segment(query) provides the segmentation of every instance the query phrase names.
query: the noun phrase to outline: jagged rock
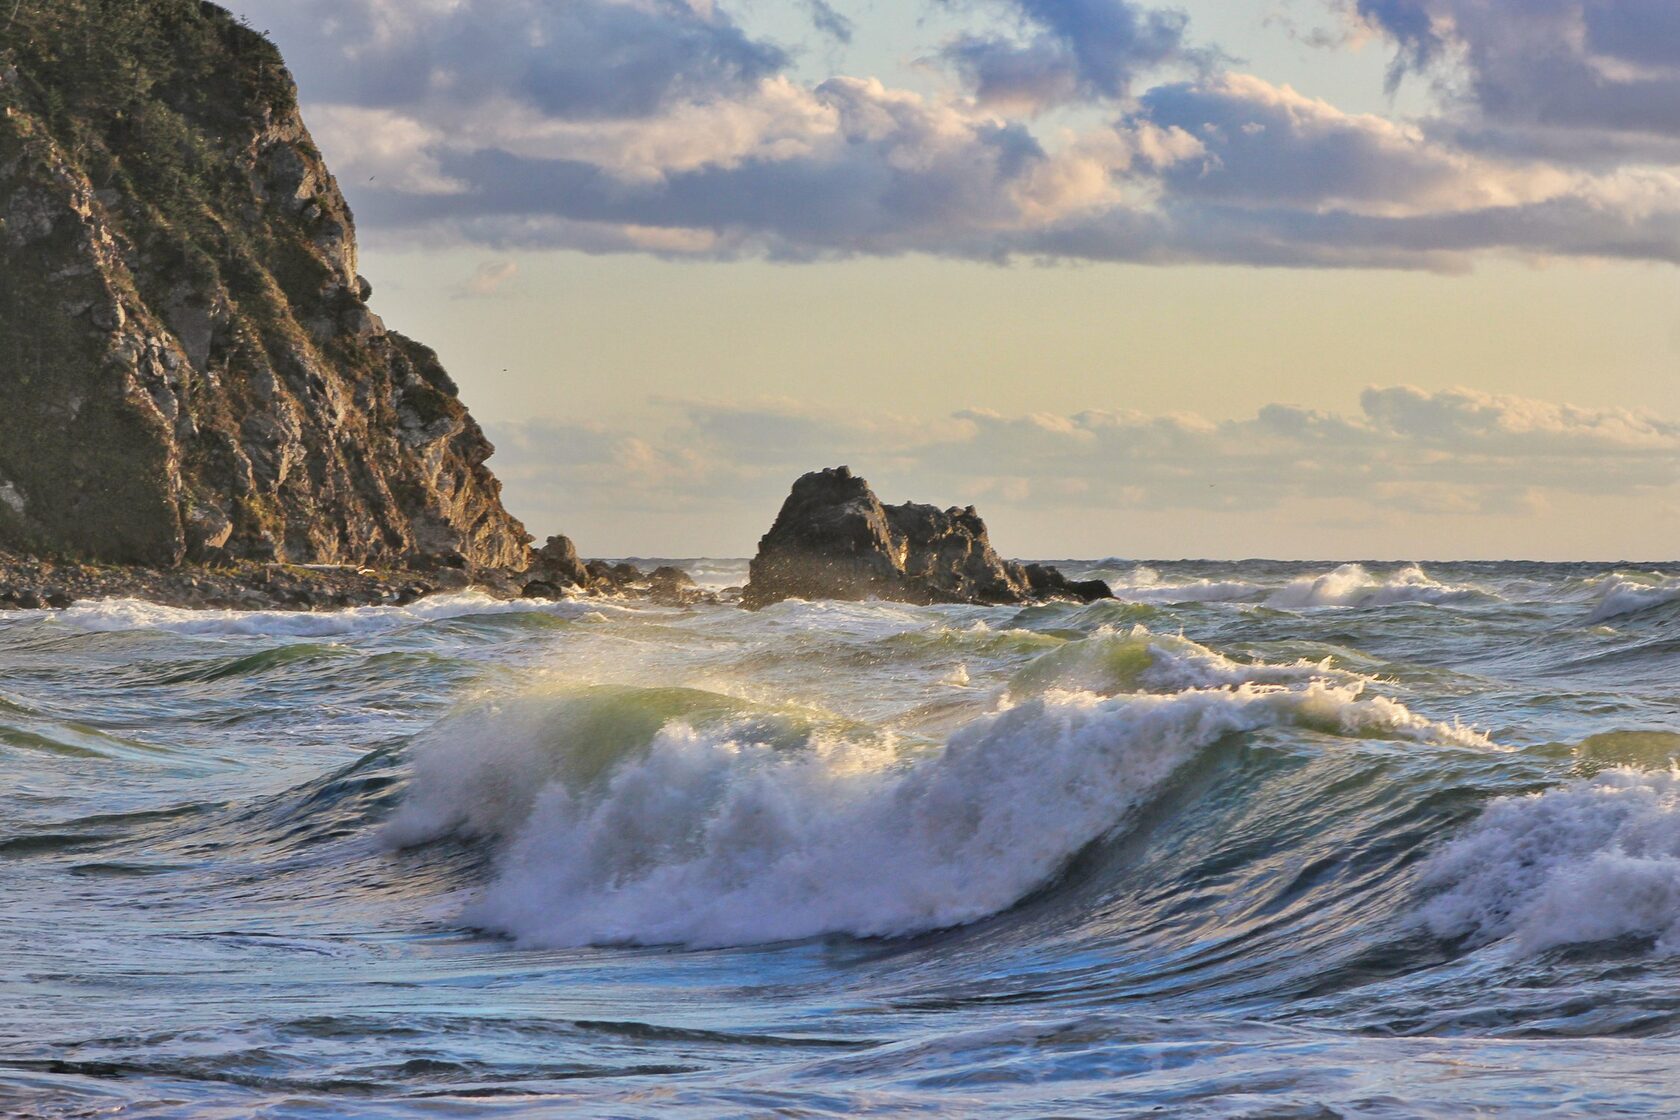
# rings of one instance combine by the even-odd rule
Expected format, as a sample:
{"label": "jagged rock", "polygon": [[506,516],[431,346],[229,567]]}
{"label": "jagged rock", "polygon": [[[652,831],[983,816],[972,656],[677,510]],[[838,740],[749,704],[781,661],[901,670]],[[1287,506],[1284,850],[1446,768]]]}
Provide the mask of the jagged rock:
{"label": "jagged rock", "polygon": [[574,543],[566,536],[551,536],[543,547],[534,553],[530,573],[536,580],[564,587],[568,586],[587,587],[593,582],[593,578],[581,559]]}
{"label": "jagged rock", "polygon": [[590,560],[585,567],[590,577],[591,583],[596,589],[606,591],[622,591],[633,585],[645,583],[648,577],[637,567],[626,562],[613,563],[603,560]]}
{"label": "jagged rock", "polygon": [[761,540],[741,602],[752,610],[789,598],[858,600],[874,598],[922,604],[943,603],[1011,604],[1046,598],[1071,598],[1086,601],[1113,596],[1102,581],[1074,582],[1052,568],[1003,560],[991,547],[986,527],[974,508],[941,510],[930,505],[883,506],[866,482],[844,466],[805,475],[795,483],[770,532]]}
{"label": "jagged rock", "polygon": [[680,568],[668,565],[657,568],[647,577],[652,599],[663,605],[687,605],[703,600],[704,594],[689,575]]}
{"label": "jagged rock", "polygon": [[238,560],[523,569],[529,561],[528,535],[501,505],[499,484],[485,464],[493,450],[431,350],[389,330],[366,305],[372,288],[358,275],[353,216],[299,116],[294,85],[273,45],[215,5],[192,0],[19,0],[0,39],[0,545],[28,552],[149,565]]}
{"label": "jagged rock", "polygon": [[1028,584],[1036,597],[1074,599],[1088,602],[1103,599],[1114,598],[1112,588],[1103,580],[1073,581],[1055,567],[1041,564],[1026,564],[1024,570]]}

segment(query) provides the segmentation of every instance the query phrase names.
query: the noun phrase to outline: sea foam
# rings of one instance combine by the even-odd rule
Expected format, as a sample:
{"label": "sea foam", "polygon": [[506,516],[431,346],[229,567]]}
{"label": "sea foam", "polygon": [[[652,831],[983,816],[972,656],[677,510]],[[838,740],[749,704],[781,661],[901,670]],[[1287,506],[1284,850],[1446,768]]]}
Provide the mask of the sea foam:
{"label": "sea foam", "polygon": [[160,631],[189,636],[252,636],[311,639],[354,636],[458,618],[499,614],[539,612],[577,618],[592,609],[581,601],[498,600],[480,591],[435,595],[404,606],[375,606],[316,611],[240,610],[175,608],[132,599],[118,599],[79,603],[54,615],[62,623],[92,632]]}
{"label": "sea foam", "polygon": [[1360,564],[1345,564],[1324,575],[1298,578],[1265,599],[1267,606],[1280,609],[1295,609],[1329,607],[1374,607],[1415,603],[1432,604],[1465,600],[1478,597],[1480,593],[1470,588],[1443,584],[1428,576],[1421,567],[1410,565],[1385,578],[1376,577]]}
{"label": "sea foam", "polygon": [[1587,623],[1594,624],[1637,613],[1680,600],[1680,579],[1652,575],[1644,578],[1616,573],[1595,582],[1597,601]]}
{"label": "sea foam", "polygon": [[1163,583],[1155,571],[1141,568],[1111,585],[1116,597],[1123,601],[1148,604],[1257,603],[1276,609],[1295,610],[1336,607],[1376,607],[1416,603],[1428,604],[1457,602],[1486,596],[1485,592],[1438,582],[1416,565],[1409,565],[1387,576],[1377,576],[1360,564],[1345,564],[1323,574],[1297,577],[1281,587],[1242,579],[1211,580],[1203,579],[1177,584]]}
{"label": "sea foam", "polygon": [[1627,937],[1652,938],[1661,954],[1680,954],[1680,773],[1619,768],[1531,796],[1500,799],[1490,804],[1468,832],[1436,854],[1422,870],[1423,889],[1436,892],[1421,910],[1422,920],[1434,935],[1481,944],[1507,938],[1523,953]]}
{"label": "sea foam", "polygon": [[589,694],[532,698],[462,713],[433,731],[421,746],[408,799],[387,830],[390,843],[407,845],[451,834],[489,838],[499,846],[494,874],[464,919],[542,948],[620,943],[714,946],[757,944],[830,934],[897,936],[961,925],[1001,912],[1052,882],[1079,851],[1123,827],[1187,762],[1228,735],[1290,725],[1332,735],[1480,747],[1490,744],[1472,731],[1423,719],[1391,699],[1364,695],[1364,684],[1310,679],[1290,685],[1258,683],[1106,697],[1087,692],[1051,691],[985,714],[938,744],[820,722],[806,726],[718,703],[713,710],[667,720],[642,739],[623,705],[635,697],[622,689],[604,725]]}

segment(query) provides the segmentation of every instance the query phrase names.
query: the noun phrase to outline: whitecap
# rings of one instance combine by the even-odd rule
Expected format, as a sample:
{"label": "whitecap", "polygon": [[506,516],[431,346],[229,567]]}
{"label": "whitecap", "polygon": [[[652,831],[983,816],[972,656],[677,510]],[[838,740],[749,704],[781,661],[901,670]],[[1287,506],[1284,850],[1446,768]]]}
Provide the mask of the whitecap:
{"label": "whitecap", "polygon": [[54,615],[61,622],[91,632],[150,630],[197,636],[252,636],[311,639],[355,636],[462,617],[538,612],[570,617],[584,613],[585,607],[575,601],[498,600],[480,591],[470,591],[429,597],[405,606],[358,607],[327,611],[228,610],[175,608],[127,598],[78,603]]}
{"label": "whitecap", "polygon": [[984,715],[939,744],[902,740],[888,732],[811,731],[802,736],[766,735],[762,718],[670,719],[644,743],[604,749],[593,723],[560,704],[499,706],[462,714],[431,733],[418,754],[414,784],[387,837],[403,845],[449,834],[493,837],[501,845],[494,876],[464,916],[468,922],[538,947],[625,943],[709,946],[756,944],[831,934],[898,936],[969,923],[1003,911],[1054,880],[1075,854],[1122,826],[1185,764],[1227,735],[1281,726],[1310,728],[1327,734],[1463,746],[1489,745],[1473,731],[1424,719],[1391,699],[1363,696],[1363,686],[1315,680],[1293,686],[1259,684],[1105,698],[1090,693],[1052,692]]}
{"label": "whitecap", "polygon": [[1597,602],[1587,622],[1590,626],[1607,620],[1640,612],[1680,600],[1680,579],[1655,575],[1640,577],[1616,573],[1595,583]]}
{"label": "whitecap", "polygon": [[1421,909],[1421,920],[1433,934],[1445,938],[1467,938],[1479,945],[1508,937],[1520,952],[1531,953],[1566,945],[1598,942],[1630,936],[1653,939],[1659,953],[1680,954],[1680,773],[1619,768],[1531,796],[1504,798],[1491,803],[1468,831],[1433,857],[1422,870],[1421,886],[1435,893]]}
{"label": "whitecap", "polygon": [[1420,566],[1410,565],[1385,578],[1376,577],[1360,564],[1345,564],[1324,575],[1300,577],[1268,596],[1264,603],[1269,607],[1291,610],[1330,607],[1374,607],[1414,603],[1430,604],[1457,601],[1478,597],[1481,593],[1471,588],[1440,583],[1427,575]]}

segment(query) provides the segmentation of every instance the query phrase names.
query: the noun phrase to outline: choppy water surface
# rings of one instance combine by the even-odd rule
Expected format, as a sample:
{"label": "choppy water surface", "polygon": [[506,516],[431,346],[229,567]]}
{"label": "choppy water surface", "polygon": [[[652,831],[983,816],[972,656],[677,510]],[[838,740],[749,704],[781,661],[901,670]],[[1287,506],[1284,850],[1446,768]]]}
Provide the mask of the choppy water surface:
{"label": "choppy water surface", "polygon": [[[1676,1115],[1680,1102],[1680,580],[1658,570],[1529,565],[1108,564],[1082,566],[1115,582],[1123,602],[1014,609],[786,603],[761,613],[592,602],[502,605],[467,597],[317,616],[183,612],[124,602],[0,617],[0,1114],[27,1116],[1145,1116],[1261,1118]],[[740,581],[741,564],[693,565],[716,586]]]}

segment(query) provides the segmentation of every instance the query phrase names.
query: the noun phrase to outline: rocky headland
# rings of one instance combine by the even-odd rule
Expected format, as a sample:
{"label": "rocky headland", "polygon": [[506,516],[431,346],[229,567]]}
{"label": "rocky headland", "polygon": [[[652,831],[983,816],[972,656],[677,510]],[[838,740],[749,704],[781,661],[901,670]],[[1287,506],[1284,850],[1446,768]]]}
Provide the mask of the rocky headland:
{"label": "rocky headland", "polygon": [[[0,35],[0,609],[54,607],[85,599],[131,597],[187,607],[316,609],[396,603],[475,586],[500,597],[619,593],[680,605],[712,599],[675,567],[652,571],[582,558],[565,536],[534,550],[525,527],[506,510],[488,461],[494,451],[432,350],[388,328],[369,305],[373,288],[359,273],[353,214],[299,114],[296,88],[275,46],[215,4],[196,0],[18,0]],[[744,603],[755,608],[789,597],[996,603],[1108,596],[1106,585],[1071,582],[1053,569],[999,559],[975,510],[882,505],[864,482],[842,467],[801,478],[754,561]]]}
{"label": "rocky headland", "polygon": [[1088,601],[1114,597],[1103,581],[1071,581],[1054,567],[1003,560],[991,546],[986,526],[973,507],[945,509],[915,503],[885,507],[865,480],[843,466],[804,475],[795,483],[772,528],[760,542],[742,604],[755,610],[786,599],[878,599],[911,603],[1017,604],[1052,599]]}
{"label": "rocky headland", "polygon": [[408,602],[433,593],[475,587],[501,597],[613,593],[684,604],[703,597],[682,572],[582,561],[564,536],[533,552],[526,528],[506,510],[488,461],[494,451],[432,350],[387,327],[369,305],[373,288],[359,273],[353,214],[299,114],[296,88],[275,46],[216,5],[195,0],[19,0],[0,33],[0,609],[67,605],[75,600],[128,597],[187,607],[318,609]]}
{"label": "rocky headland", "polygon": [[[529,535],[501,504],[499,483],[486,464],[493,450],[432,351],[387,327],[368,305],[372,287],[358,273],[353,215],[299,115],[295,87],[274,45],[213,4],[178,0],[21,0],[0,37],[0,549],[0,593],[37,577],[14,558],[138,570],[269,573],[305,565],[395,572],[398,586],[494,573],[492,584],[531,565]],[[384,597],[392,589],[371,583],[357,595]]]}

